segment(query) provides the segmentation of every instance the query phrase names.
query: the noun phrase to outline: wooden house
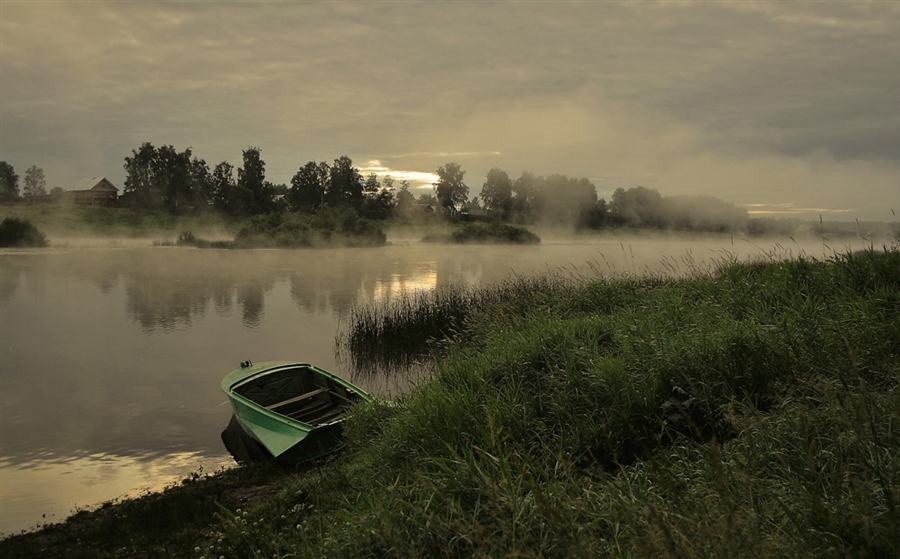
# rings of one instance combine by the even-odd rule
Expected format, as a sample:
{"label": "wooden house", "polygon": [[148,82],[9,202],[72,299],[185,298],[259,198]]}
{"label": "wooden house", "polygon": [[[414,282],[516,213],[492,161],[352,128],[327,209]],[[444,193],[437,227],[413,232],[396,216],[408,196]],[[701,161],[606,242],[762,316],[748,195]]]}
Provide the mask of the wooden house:
{"label": "wooden house", "polygon": [[94,206],[116,207],[118,198],[119,189],[112,184],[109,180],[104,177],[92,177],[83,179],[77,183],[73,189],[65,192],[65,199],[70,203]]}

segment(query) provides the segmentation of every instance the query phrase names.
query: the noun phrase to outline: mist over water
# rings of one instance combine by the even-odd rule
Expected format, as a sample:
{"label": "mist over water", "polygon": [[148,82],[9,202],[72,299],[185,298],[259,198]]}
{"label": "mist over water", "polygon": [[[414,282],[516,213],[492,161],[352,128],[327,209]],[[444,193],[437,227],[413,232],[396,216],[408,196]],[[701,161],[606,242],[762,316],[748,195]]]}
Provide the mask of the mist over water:
{"label": "mist over water", "polygon": [[206,472],[233,464],[218,437],[232,413],[218,384],[241,360],[304,360],[351,379],[378,396],[404,389],[406,379],[354,379],[335,356],[335,337],[353,305],[451,285],[500,282],[513,274],[558,273],[578,276],[659,273],[678,275],[704,269],[717,259],[807,256],[816,257],[869,246],[863,239],[831,246],[819,239],[797,243],[790,239],[746,241],[728,236],[685,237],[649,234],[575,238],[544,233],[542,245],[525,247],[425,245],[413,242],[376,249],[222,251],[107,244],[103,246],[0,253],[0,522],[0,533],[8,534],[44,522],[63,521],[75,506],[90,506],[136,491],[161,488],[202,467]]}

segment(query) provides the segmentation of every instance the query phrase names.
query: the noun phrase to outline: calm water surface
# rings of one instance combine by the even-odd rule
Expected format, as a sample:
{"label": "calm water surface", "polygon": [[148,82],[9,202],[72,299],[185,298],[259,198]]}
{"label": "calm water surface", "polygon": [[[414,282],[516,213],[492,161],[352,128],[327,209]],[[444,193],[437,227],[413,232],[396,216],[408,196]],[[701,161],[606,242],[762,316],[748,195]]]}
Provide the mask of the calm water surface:
{"label": "calm water surface", "polygon": [[[76,507],[90,507],[121,496],[159,489],[201,469],[207,472],[234,465],[219,439],[232,411],[219,387],[220,379],[244,360],[294,359],[311,362],[347,378],[352,378],[335,356],[335,337],[352,305],[457,283],[493,283],[515,275],[553,270],[584,275],[649,272],[680,273],[729,254],[742,258],[767,252],[822,255],[822,244],[813,242],[802,249],[789,239],[785,244],[737,241],[727,236],[686,240],[666,237],[613,238],[607,242],[545,242],[539,247],[461,247],[412,244],[374,249],[224,251],[171,248],[93,248],[0,253],[0,533],[6,534],[65,519]],[[352,380],[379,396],[401,389],[387,380]]]}

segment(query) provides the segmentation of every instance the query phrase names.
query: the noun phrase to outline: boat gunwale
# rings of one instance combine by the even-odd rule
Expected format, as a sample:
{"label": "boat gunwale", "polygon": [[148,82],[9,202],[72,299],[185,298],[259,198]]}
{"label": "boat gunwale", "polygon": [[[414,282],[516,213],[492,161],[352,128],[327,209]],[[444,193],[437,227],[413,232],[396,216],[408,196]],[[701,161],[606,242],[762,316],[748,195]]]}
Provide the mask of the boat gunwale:
{"label": "boat gunwale", "polygon": [[[340,419],[325,424],[315,425],[297,420],[283,414],[274,411],[238,393],[235,389],[257,378],[285,369],[301,367],[312,369],[314,373],[321,375],[336,382],[356,394],[365,402],[372,401],[372,397],[364,391],[334,374],[307,363],[288,361],[268,361],[236,369],[227,375],[221,382],[221,387],[232,402],[233,408],[235,399],[256,412],[276,420],[293,428],[299,428],[308,433],[314,430],[333,424]],[[245,375],[236,374],[250,368],[259,368],[258,371],[249,372]],[[239,422],[243,419],[237,413]]]}

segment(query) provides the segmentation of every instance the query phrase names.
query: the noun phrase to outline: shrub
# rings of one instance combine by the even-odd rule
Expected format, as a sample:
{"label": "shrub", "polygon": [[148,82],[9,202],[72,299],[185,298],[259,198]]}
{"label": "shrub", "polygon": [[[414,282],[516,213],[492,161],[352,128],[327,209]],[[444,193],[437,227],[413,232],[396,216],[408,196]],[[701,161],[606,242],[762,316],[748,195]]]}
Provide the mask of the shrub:
{"label": "shrub", "polygon": [[428,242],[481,243],[528,244],[540,244],[541,238],[527,229],[497,222],[490,223],[466,223],[459,226],[446,238],[431,236],[424,238],[423,241]]}
{"label": "shrub", "polygon": [[0,247],[46,247],[49,243],[45,234],[39,230],[32,223],[26,220],[13,217],[9,217],[4,219],[0,225]]}

